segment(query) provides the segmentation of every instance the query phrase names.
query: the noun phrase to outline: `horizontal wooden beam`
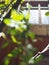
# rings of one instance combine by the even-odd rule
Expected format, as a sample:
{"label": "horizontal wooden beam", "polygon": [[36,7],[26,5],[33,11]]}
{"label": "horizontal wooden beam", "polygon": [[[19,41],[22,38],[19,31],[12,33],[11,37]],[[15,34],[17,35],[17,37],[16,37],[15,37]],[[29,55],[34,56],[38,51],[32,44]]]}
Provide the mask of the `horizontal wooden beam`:
{"label": "horizontal wooden beam", "polygon": [[[46,7],[44,6],[48,6],[49,2],[49,1],[30,1],[29,3],[33,6],[38,6],[39,3],[40,5]],[[28,1],[25,2],[21,5],[25,6],[25,5],[27,2]]]}

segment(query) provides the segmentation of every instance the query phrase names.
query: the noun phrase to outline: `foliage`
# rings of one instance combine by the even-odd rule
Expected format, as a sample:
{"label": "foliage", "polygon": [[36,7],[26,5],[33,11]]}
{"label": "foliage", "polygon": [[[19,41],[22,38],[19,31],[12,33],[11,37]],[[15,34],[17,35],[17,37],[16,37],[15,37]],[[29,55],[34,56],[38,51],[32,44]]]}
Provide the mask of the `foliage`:
{"label": "foliage", "polygon": [[29,61],[29,64],[35,64],[42,60],[43,56],[41,54],[39,55],[38,56],[34,58]]}
{"label": "foliage", "polygon": [[49,11],[44,14],[47,16],[49,16]]}
{"label": "foliage", "polygon": [[9,44],[9,42],[5,42],[2,46],[2,48],[6,48]]}
{"label": "foliage", "polygon": [[[3,20],[4,23],[7,26],[7,30],[4,32],[6,36],[6,37],[4,37],[6,39],[6,41],[9,41],[4,43],[4,45],[1,47],[4,48],[7,47],[9,45],[9,42],[10,40],[7,39],[7,35],[10,35],[11,41],[16,44],[16,48],[13,49],[5,58],[4,60],[4,65],[9,65],[11,59],[17,56],[19,56],[20,59],[23,60],[20,62],[20,65],[27,65],[28,64],[28,62],[31,57],[34,56],[34,53],[36,50],[34,50],[35,48],[28,42],[28,37],[33,41],[33,39],[35,39],[35,34],[32,32],[29,31],[29,27],[31,27],[29,26],[29,22],[28,22],[30,17],[30,11],[29,10],[30,9],[30,6],[28,7],[28,10],[26,10],[26,13],[24,14],[24,12],[21,10],[21,8],[20,8],[20,11],[19,11],[13,8],[13,9],[11,10],[10,17],[9,18],[6,18]],[[11,4],[10,2],[11,2],[11,0],[5,0],[5,3],[6,5]],[[39,58],[35,60],[35,62],[34,63],[38,62],[39,61]],[[14,2],[13,3],[18,0],[14,0]],[[20,4],[23,2],[22,0]],[[0,6],[0,9],[2,6]],[[26,14],[26,15],[25,14]],[[38,60],[38,61],[37,61]]]}
{"label": "foliage", "polygon": [[[21,13],[15,12],[17,11],[13,9],[11,12],[11,18],[14,20],[19,22],[19,21],[23,20],[24,17],[22,13],[20,12]],[[14,16],[14,14],[15,14],[15,15]]]}

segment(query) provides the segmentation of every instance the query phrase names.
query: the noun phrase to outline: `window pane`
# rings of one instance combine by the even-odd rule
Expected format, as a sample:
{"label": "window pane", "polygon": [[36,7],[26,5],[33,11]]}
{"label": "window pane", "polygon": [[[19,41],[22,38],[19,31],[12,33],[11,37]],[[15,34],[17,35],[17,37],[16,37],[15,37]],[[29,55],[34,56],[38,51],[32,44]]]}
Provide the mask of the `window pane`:
{"label": "window pane", "polygon": [[38,10],[30,10],[30,18],[29,23],[36,24],[40,23],[38,21]]}
{"label": "window pane", "polygon": [[[39,24],[39,11],[37,10],[30,10],[30,18],[29,23],[35,24]],[[41,23],[44,24],[49,24],[49,16],[46,16],[45,13],[46,12],[49,10],[41,10]]]}
{"label": "window pane", "polygon": [[42,24],[49,24],[49,16],[46,16],[45,13],[46,12],[49,10],[41,10],[41,12]]}

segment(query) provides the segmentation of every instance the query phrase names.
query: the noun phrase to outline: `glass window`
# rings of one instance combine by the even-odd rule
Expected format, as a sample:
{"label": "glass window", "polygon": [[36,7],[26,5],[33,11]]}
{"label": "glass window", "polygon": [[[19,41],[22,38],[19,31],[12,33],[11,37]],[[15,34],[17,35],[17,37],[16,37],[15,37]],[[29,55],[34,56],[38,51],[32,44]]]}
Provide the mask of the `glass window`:
{"label": "glass window", "polygon": [[29,23],[35,24],[39,24],[38,19],[38,10],[30,10],[30,16]]}
{"label": "glass window", "polygon": [[49,24],[49,16],[46,16],[45,13],[49,10],[41,10],[40,14],[41,13],[41,14],[40,16],[39,13],[39,11],[37,10],[30,10],[30,18],[29,23],[35,24],[39,24],[40,18],[39,20],[39,16],[42,18],[41,19],[41,24]]}

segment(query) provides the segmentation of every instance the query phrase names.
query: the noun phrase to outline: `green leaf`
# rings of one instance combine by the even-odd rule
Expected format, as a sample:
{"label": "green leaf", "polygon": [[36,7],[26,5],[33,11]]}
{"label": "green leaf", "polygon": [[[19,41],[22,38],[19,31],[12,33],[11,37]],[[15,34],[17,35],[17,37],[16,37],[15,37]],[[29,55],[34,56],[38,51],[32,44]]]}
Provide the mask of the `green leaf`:
{"label": "green leaf", "polygon": [[11,38],[14,43],[17,43],[17,40],[16,39],[12,34]]}
{"label": "green leaf", "polygon": [[[11,52],[11,53],[8,54],[8,57],[14,57],[18,55],[19,53],[20,55],[21,49],[19,48],[15,48],[17,49],[13,49]],[[10,55],[9,56],[9,54],[10,54]]]}
{"label": "green leaf", "polygon": [[35,34],[32,32],[28,32],[28,34],[27,34],[32,40],[35,39]]}
{"label": "green leaf", "polygon": [[37,63],[41,61],[43,57],[44,56],[40,55],[34,59],[34,63]]}
{"label": "green leaf", "polygon": [[9,28],[9,30],[7,30],[7,34],[10,34],[15,36],[17,33],[16,29],[14,28]]}
{"label": "green leaf", "polygon": [[10,19],[6,18],[6,20],[5,18],[3,22],[7,25],[10,25],[11,24]]}
{"label": "green leaf", "polygon": [[11,12],[11,18],[17,22],[21,21],[22,19],[23,21],[24,15],[22,13],[18,13],[14,8]]}
{"label": "green leaf", "polygon": [[18,65],[26,65],[26,63],[24,62],[20,62],[20,64]]}
{"label": "green leaf", "polygon": [[22,52],[19,50],[22,48],[15,48],[10,52],[12,53],[10,53],[5,57],[4,61],[4,65],[9,65],[10,61],[13,57],[15,57]]}
{"label": "green leaf", "polygon": [[20,27],[15,29],[18,30],[16,31],[23,32],[23,29]]}
{"label": "green leaf", "polygon": [[5,4],[10,4],[11,0],[5,0]]}
{"label": "green leaf", "polygon": [[47,16],[49,16],[49,11],[44,14]]}
{"label": "green leaf", "polygon": [[30,60],[29,63],[30,64],[35,64],[41,61],[43,57],[42,55],[38,55],[37,57]]}
{"label": "green leaf", "polygon": [[21,41],[20,41],[15,38],[16,37],[12,35],[11,38],[13,42],[19,45],[20,43],[21,45]]}
{"label": "green leaf", "polygon": [[[5,0],[5,4],[10,4],[12,0]],[[12,4],[16,3],[17,0],[13,0],[13,3]]]}
{"label": "green leaf", "polygon": [[0,4],[0,8],[4,8],[5,6],[5,4]]}
{"label": "green leaf", "polygon": [[10,61],[8,57],[7,56],[4,60],[4,65],[9,65]]}
{"label": "green leaf", "polygon": [[7,42],[5,42],[2,46],[1,48],[4,48],[8,46],[10,44]]}
{"label": "green leaf", "polygon": [[24,3],[24,0],[21,0],[21,3]]}
{"label": "green leaf", "polygon": [[25,19],[28,20],[29,20],[30,16],[30,12],[27,12]]}
{"label": "green leaf", "polygon": [[14,56],[10,53],[9,52],[8,57],[12,57]]}

